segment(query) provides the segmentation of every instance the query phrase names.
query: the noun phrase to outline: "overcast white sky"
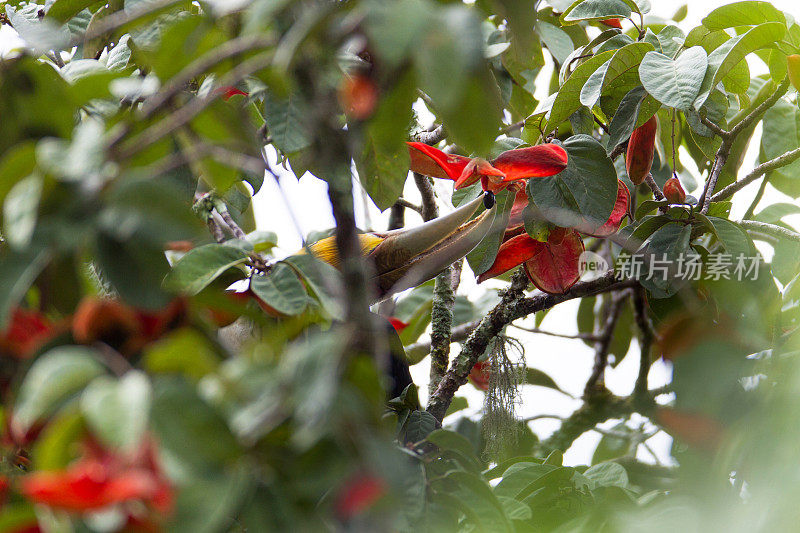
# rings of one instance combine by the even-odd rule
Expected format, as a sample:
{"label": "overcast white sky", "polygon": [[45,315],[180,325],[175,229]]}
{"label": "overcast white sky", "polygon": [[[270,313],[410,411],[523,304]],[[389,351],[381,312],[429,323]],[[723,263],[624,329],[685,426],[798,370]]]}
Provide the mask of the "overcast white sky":
{"label": "overcast white sky", "polygon": [[[313,230],[331,228],[333,222],[324,182],[308,174],[298,179],[289,171],[280,171],[280,188],[269,176],[255,199],[256,217],[259,228],[278,232],[281,249],[288,254],[301,247],[302,236]],[[593,352],[580,341],[561,339],[511,330],[524,343],[527,363],[548,373],[563,388],[578,398],[591,370]],[[519,414],[524,417],[542,414],[568,415],[580,405],[580,401],[543,388],[526,386]],[[606,378],[607,386],[616,394],[625,395],[631,392],[638,367],[638,348],[634,342],[628,356],[616,369],[609,369]],[[579,302],[573,301],[559,305],[548,314],[542,325],[544,329],[565,333],[576,333],[575,314]],[[380,213],[374,205],[360,194],[356,194],[357,222],[361,228],[386,229],[387,214]],[[600,437],[597,433],[589,432],[581,437],[565,457],[566,464],[587,464]],[[712,9],[732,2],[716,0],[691,0],[687,19],[680,24],[682,28],[693,27]],[[460,291],[472,297],[481,294],[485,287],[503,287],[502,283],[489,281],[478,289],[471,274],[466,268]],[[670,370],[666,364],[656,363],[650,373],[650,386],[656,387],[669,381]],[[651,0],[654,15],[668,18],[683,2]],[[480,412],[483,395],[468,384],[458,392],[470,400],[470,413]],[[733,215],[741,215],[759,186],[755,184],[744,189],[738,196]],[[663,432],[649,441],[662,461],[667,458],[670,440]],[[428,364],[423,362],[411,369],[423,395],[427,389]],[[0,30],[0,56],[14,44],[13,30],[4,25]],[[772,2],[775,6],[796,16],[800,16],[797,0],[777,0]],[[533,423],[533,429],[545,436],[559,425],[555,420],[541,420]],[[752,167],[757,155],[759,130],[754,138],[743,167],[745,171]],[[418,203],[419,197],[412,180],[408,180],[403,197]],[[435,181],[442,197],[448,198],[452,190],[452,182]],[[793,201],[770,188],[764,201]],[[407,210],[406,224],[422,223],[417,215]],[[760,62],[753,61],[754,74],[766,71]],[[644,461],[653,459],[640,450],[640,456]],[[286,221],[298,220],[299,229]],[[542,90],[547,91],[547,83],[541,83]],[[546,93],[536,95],[541,99]]]}

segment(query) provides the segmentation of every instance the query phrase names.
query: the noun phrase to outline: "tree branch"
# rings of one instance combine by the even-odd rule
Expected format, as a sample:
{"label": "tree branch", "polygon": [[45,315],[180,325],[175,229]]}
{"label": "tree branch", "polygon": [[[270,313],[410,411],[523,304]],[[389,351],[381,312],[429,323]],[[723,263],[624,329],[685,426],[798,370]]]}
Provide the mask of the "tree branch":
{"label": "tree branch", "polygon": [[653,327],[647,315],[644,290],[640,287],[634,288],[633,301],[634,319],[640,331],[639,341],[640,347],[640,362],[639,369],[633,392],[634,398],[644,398],[648,390],[648,376],[651,364],[650,353],[654,338],[653,331]]}
{"label": "tree branch", "polygon": [[527,298],[523,298],[523,292],[529,282],[522,272],[518,272],[512,279],[511,287],[504,292],[501,300],[480,322],[465,342],[460,353],[451,363],[450,367],[430,399],[427,410],[441,421],[457,389],[466,382],[470,371],[479,358],[485,351],[490,341],[507,325],[515,320],[552,307],[565,301],[605,292],[614,291],[633,286],[637,282],[633,280],[617,281],[614,271],[610,271],[603,276],[591,281],[577,283],[564,294],[540,294]]}
{"label": "tree branch", "polygon": [[599,333],[599,338],[595,344],[595,359],[592,372],[586,383],[584,390],[584,394],[586,398],[590,398],[602,392],[605,388],[603,375],[608,362],[609,349],[615,328],[623,307],[623,303],[627,297],[627,292],[622,293],[613,297],[608,307],[606,319]]}
{"label": "tree branch", "polygon": [[451,265],[436,276],[434,284],[431,315],[431,341],[429,394],[433,394],[445,373],[449,362],[452,323],[453,319],[453,308],[455,301],[455,296],[452,284],[452,278],[453,266]]}
{"label": "tree branch", "polygon": [[775,91],[760,104],[747,113],[742,119],[731,128],[727,135],[722,136],[723,141],[716,154],[715,159],[705,184],[703,192],[698,202],[701,207],[701,213],[707,214],[711,200],[711,196],[714,192],[718,179],[727,160],[736,138],[741,132],[752,124],[757,120],[785,94],[789,86],[789,79],[785,77]]}
{"label": "tree branch", "polygon": [[783,227],[762,222],[747,220],[743,220],[736,222],[747,230],[752,230],[756,232],[780,238],[789,239],[800,243],[800,233],[788,229]]}
{"label": "tree branch", "polygon": [[664,200],[665,196],[660,188],[655,181],[652,173],[648,173],[645,178],[645,182],[653,193],[654,199],[658,201]]}
{"label": "tree branch", "polygon": [[800,158],[800,148],[796,148],[777,157],[761,164],[754,168],[750,173],[740,180],[733,183],[712,196],[711,201],[720,201],[728,198],[755,180],[771,171],[789,164]]}

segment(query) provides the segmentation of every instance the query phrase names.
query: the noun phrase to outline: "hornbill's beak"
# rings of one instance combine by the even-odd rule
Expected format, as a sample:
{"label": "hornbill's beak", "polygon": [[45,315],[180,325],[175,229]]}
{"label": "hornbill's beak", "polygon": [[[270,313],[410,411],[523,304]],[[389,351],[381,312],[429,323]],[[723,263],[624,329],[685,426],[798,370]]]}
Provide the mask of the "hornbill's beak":
{"label": "hornbill's beak", "polygon": [[[432,279],[449,265],[467,255],[488,233],[494,221],[496,210],[490,193],[481,196],[446,215],[412,228],[359,235],[362,252],[375,263],[375,281],[380,298],[413,287]],[[336,267],[340,264],[334,237],[328,237],[308,246],[309,250],[320,259]],[[481,205],[488,205],[488,209],[475,218],[471,218]]]}

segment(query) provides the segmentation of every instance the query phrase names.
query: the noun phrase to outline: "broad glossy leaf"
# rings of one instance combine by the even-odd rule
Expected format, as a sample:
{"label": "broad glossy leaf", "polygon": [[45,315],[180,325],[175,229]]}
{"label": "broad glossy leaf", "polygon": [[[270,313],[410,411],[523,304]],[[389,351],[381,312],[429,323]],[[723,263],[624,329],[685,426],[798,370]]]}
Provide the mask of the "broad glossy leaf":
{"label": "broad glossy leaf", "polygon": [[608,51],[596,55],[582,63],[575,69],[556,94],[555,98],[552,102],[547,125],[544,130],[549,131],[555,128],[581,107],[580,97],[583,86],[593,73],[614,55],[614,51]]}
{"label": "broad glossy leaf", "polygon": [[250,287],[253,292],[267,304],[279,312],[288,315],[296,315],[304,311],[308,304],[308,296],[304,287],[292,268],[287,264],[282,262],[274,265],[270,271],[262,276],[255,276],[251,278]]}
{"label": "broad glossy leaf", "polygon": [[702,25],[712,30],[719,30],[748,25],[756,25],[768,22],[776,22],[785,23],[785,15],[768,1],[740,1],[724,5],[715,9],[702,19]]}
{"label": "broad glossy leaf", "polygon": [[786,31],[785,25],[777,22],[769,22],[756,26],[745,33],[732,38],[715,49],[708,57],[708,65],[700,92],[694,104],[695,109],[701,107],[707,98],[711,90],[735,67],[750,53],[779,41],[784,35]]}
{"label": "broad glossy leaf", "polygon": [[629,2],[622,0],[576,0],[561,16],[562,23],[576,23],[583,20],[599,20],[611,18],[629,18],[632,12],[632,7]]}
{"label": "broad glossy leaf", "polygon": [[94,435],[100,439],[105,445],[130,452],[135,450],[140,443],[148,424],[152,392],[149,380],[144,373],[132,370],[119,379],[108,376],[98,376],[84,390],[81,397],[81,409]]}
{"label": "broad glossy leaf", "polygon": [[595,486],[605,486],[609,487],[614,486],[623,488],[627,488],[629,484],[628,476],[625,468],[617,463],[611,462],[605,462],[593,466],[583,473],[585,476],[594,482]]}
{"label": "broad glossy leaf", "polygon": [[[800,146],[800,112],[797,107],[781,99],[764,114],[759,160],[763,162],[777,157]],[[794,198],[800,197],[800,160],[768,173],[771,184],[780,191]]]}
{"label": "broad glossy leaf", "polygon": [[681,110],[686,110],[692,107],[700,91],[708,64],[707,54],[702,47],[693,47],[680,54],[676,60],[672,60],[669,56],[653,51],[647,53],[639,68],[640,79],[649,93],[664,105]]}
{"label": "broad glossy leaf", "polygon": [[45,353],[36,360],[22,382],[16,404],[13,422],[15,431],[24,432],[33,424],[39,420],[50,415],[67,400],[80,391],[96,377],[104,373],[103,367],[99,362],[93,349],[81,346],[60,346]]}
{"label": "broad glossy leaf", "polygon": [[528,194],[537,207],[548,220],[560,226],[588,230],[602,226],[609,217],[616,202],[618,189],[616,171],[603,146],[594,138],[584,135],[576,135],[564,141],[563,148],[568,152],[568,167],[558,175],[545,178],[529,179],[528,184]]}
{"label": "broad glossy leaf", "polygon": [[165,281],[168,285],[191,294],[198,293],[227,269],[243,263],[247,260],[248,254],[240,248],[224,244],[209,244],[191,250],[175,264]]}
{"label": "broad glossy leaf", "polygon": [[41,177],[34,174],[16,183],[10,190],[4,201],[3,210],[3,235],[8,243],[13,247],[24,248],[30,243],[36,225],[37,213],[42,194],[43,182]]}

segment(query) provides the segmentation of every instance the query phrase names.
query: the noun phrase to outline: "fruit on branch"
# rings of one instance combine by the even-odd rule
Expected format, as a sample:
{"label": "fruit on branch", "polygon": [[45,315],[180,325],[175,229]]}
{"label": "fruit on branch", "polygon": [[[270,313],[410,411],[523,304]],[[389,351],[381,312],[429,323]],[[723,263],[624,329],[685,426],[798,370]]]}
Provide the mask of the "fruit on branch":
{"label": "fruit on branch", "polygon": [[454,180],[455,190],[472,185],[480,180],[485,191],[497,192],[508,187],[510,182],[536,177],[552,176],[559,173],[566,168],[568,159],[566,151],[556,144],[546,144],[505,151],[492,161],[447,153],[426,144],[417,142],[409,142],[410,168],[414,172],[433,177]]}
{"label": "fruit on branch", "polygon": [[[362,253],[374,262],[376,275],[374,279],[380,298],[418,285],[433,278],[448,266],[468,254],[481,241],[491,228],[494,221],[496,210],[494,206],[472,219],[474,213],[485,203],[482,195],[448,214],[415,227],[377,233],[359,235]],[[313,255],[337,268],[341,264],[334,236],[321,240],[307,247]]]}
{"label": "fruit on branch", "polygon": [[800,54],[793,54],[788,56],[787,57],[787,64],[788,76],[791,83],[796,90],[800,91]]}
{"label": "fruit on branch", "polygon": [[651,171],[655,149],[655,142],[657,130],[657,118],[653,116],[641,126],[633,131],[628,144],[626,155],[626,169],[629,177],[635,185],[640,185]]}
{"label": "fruit on branch", "polygon": [[663,191],[666,199],[673,204],[684,204],[686,199],[686,194],[680,182],[677,178],[674,177],[667,180],[664,186]]}

